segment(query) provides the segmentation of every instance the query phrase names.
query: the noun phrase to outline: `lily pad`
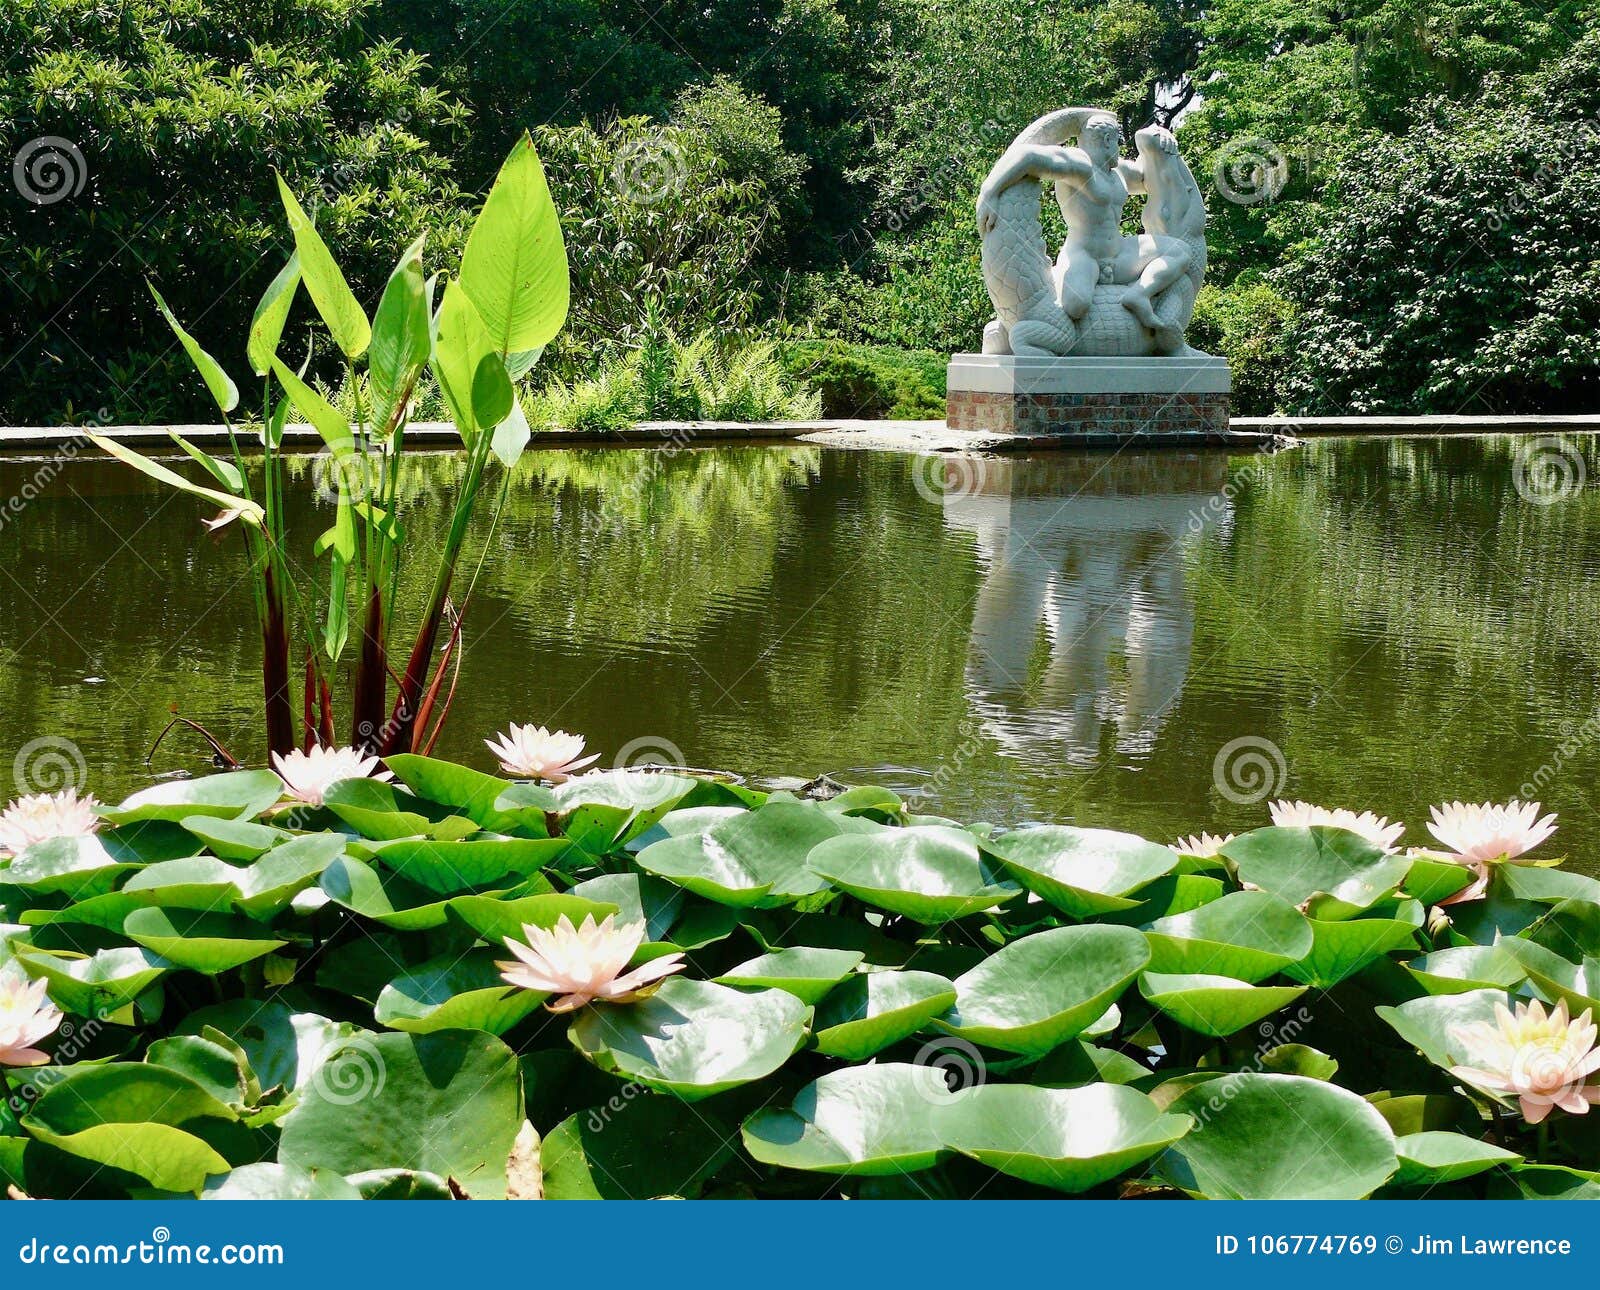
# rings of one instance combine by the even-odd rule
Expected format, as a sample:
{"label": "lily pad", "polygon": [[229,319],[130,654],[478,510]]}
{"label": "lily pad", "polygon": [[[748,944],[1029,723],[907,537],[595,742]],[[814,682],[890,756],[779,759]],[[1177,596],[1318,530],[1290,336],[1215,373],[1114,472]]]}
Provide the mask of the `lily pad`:
{"label": "lily pad", "polygon": [[287,943],[264,925],[247,919],[182,910],[146,908],[132,912],[124,922],[124,932],[134,941],[178,966],[209,974],[217,974],[264,956]]}
{"label": "lily pad", "polygon": [[247,820],[236,820],[203,815],[185,816],[180,822],[186,831],[205,845],[214,855],[229,861],[251,861],[295,835],[287,830]]}
{"label": "lily pad", "polygon": [[284,785],[275,772],[263,769],[235,771],[193,779],[162,783],[134,794],[116,807],[102,809],[101,814],[113,824],[120,825],[149,820],[181,821],[196,816],[248,820],[277,803],[284,793]]}
{"label": "lily pad", "polygon": [[494,951],[475,951],[465,955],[446,955],[398,975],[380,994],[375,1005],[375,1019],[384,1026],[416,1034],[452,1029],[479,1030],[500,1036],[536,1010],[547,995],[510,986],[501,977]]}
{"label": "lily pad", "polygon": [[816,1048],[823,1054],[845,1060],[860,1061],[919,1031],[957,1002],[956,986],[948,979],[929,972],[902,970],[858,973],[830,993],[817,1008],[814,1024]]}
{"label": "lily pad", "polygon": [[574,885],[569,894],[616,906],[618,923],[646,923],[646,940],[642,948],[662,953],[698,949],[724,939],[740,926],[746,913],[741,909],[694,898],[685,889],[649,874],[629,873],[604,874]]}
{"label": "lily pad", "polygon": [[1406,902],[1401,911],[1403,917],[1369,917],[1340,921],[1310,920],[1313,937],[1313,950],[1302,960],[1285,968],[1285,974],[1303,983],[1326,989],[1354,975],[1385,955],[1396,950],[1414,950],[1422,913],[1418,902]]}
{"label": "lily pad", "polygon": [[749,993],[708,982],[671,977],[649,998],[626,1006],[592,1005],[578,1013],[569,1033],[574,1046],[601,1069],[691,1102],[771,1074],[793,1054],[805,1039],[811,1010],[786,991],[770,989]]}
{"label": "lily pad", "polygon": [[1446,860],[1436,860],[1421,856],[1412,858],[1403,886],[1405,893],[1426,906],[1434,905],[1464,889],[1476,880],[1476,874],[1467,866]]}
{"label": "lily pad", "polygon": [[1150,952],[1145,937],[1130,928],[1093,925],[1040,931],[1013,942],[955,980],[957,1004],[934,1024],[973,1043],[1030,1056],[1039,1056],[1088,1029],[1147,965]]}
{"label": "lily pad", "polygon": [[97,835],[50,838],[30,845],[0,871],[0,882],[39,895],[61,893],[75,900],[106,893],[127,874],[136,870],[139,865],[117,859]]}
{"label": "lily pad", "polygon": [[1372,1104],[1331,1083],[1302,1077],[1248,1072],[1221,1076],[1192,1087],[1171,1104],[1171,1112],[1193,1116],[1195,1128],[1160,1157],[1155,1170],[1174,1185],[1190,1193],[1216,1199],[1362,1199],[1383,1185],[1398,1169],[1395,1136]]}
{"label": "lily pad", "polygon": [[1230,1035],[1284,1008],[1301,996],[1307,987],[1262,986],[1221,975],[1191,974],[1166,974],[1147,972],[1140,979],[1140,991],[1153,1006],[1189,1029],[1215,1038]]}
{"label": "lily pad", "polygon": [[572,848],[565,839],[526,839],[486,836],[453,841],[425,838],[407,838],[374,843],[368,849],[380,865],[437,894],[447,896],[482,888],[504,881],[506,886],[541,872],[546,865],[553,865]]}
{"label": "lily pad", "polygon": [[1254,983],[1306,957],[1313,951],[1314,933],[1306,918],[1284,899],[1265,892],[1239,891],[1187,912],[1158,920],[1146,931],[1151,947],[1151,970],[1160,973],[1213,973]]}
{"label": "lily pad", "polygon": [[1355,833],[1329,826],[1258,829],[1228,841],[1221,852],[1235,867],[1240,881],[1277,895],[1319,920],[1334,921],[1353,917],[1392,895],[1404,880],[1412,864],[1405,857],[1389,855]]}
{"label": "lily pad", "polygon": [[1460,1064],[1465,1050],[1456,1032],[1461,1028],[1479,1022],[1495,1023],[1497,1004],[1510,1007],[1509,997],[1504,991],[1486,989],[1413,999],[1394,1007],[1378,1007],[1375,1012],[1403,1038],[1436,1065],[1445,1068]]}
{"label": "lily pad", "polygon": [[507,938],[524,939],[524,924],[548,929],[553,927],[565,916],[575,928],[591,917],[597,922],[616,912],[616,905],[587,899],[572,893],[539,893],[525,896],[458,896],[450,899],[444,906],[448,913],[498,949]]}
{"label": "lily pad", "polygon": [[665,839],[641,850],[635,859],[640,867],[709,900],[738,907],[773,907],[790,904],[826,890],[826,883],[807,867],[807,857],[821,842],[880,826],[829,813],[813,803],[770,801],[754,812],[745,812],[721,822],[704,831]]}
{"label": "lily pad", "polygon": [[444,840],[455,840],[469,836],[481,828],[476,821],[445,806],[434,804],[412,795],[390,783],[368,778],[355,778],[336,782],[324,792],[324,804],[334,815],[365,838],[377,841],[422,837]]}
{"label": "lily pad", "polygon": [[396,754],[385,758],[385,764],[414,796],[450,809],[451,813],[466,817],[484,829],[502,831],[514,823],[512,817],[496,808],[495,803],[504,792],[512,786],[509,781],[450,762],[413,754]]}
{"label": "lily pad", "polygon": [[142,947],[126,947],[102,950],[87,956],[67,956],[34,949],[17,951],[17,958],[33,977],[46,979],[49,996],[65,1011],[81,1016],[103,1016],[119,1012],[176,965],[170,961]]}
{"label": "lily pad", "polygon": [[1442,949],[1416,957],[1404,966],[1428,994],[1462,993],[1478,989],[1514,989],[1526,979],[1526,973],[1515,957],[1499,946],[1461,946]]}
{"label": "lily pad", "polygon": [[1395,1184],[1406,1186],[1433,1186],[1461,1180],[1484,1172],[1497,1166],[1520,1163],[1523,1157],[1517,1153],[1458,1133],[1443,1131],[1431,1131],[1397,1137],[1396,1148],[1401,1167],[1394,1179]]}
{"label": "lily pad", "polygon": [[865,956],[858,951],[807,947],[792,947],[772,951],[733,967],[715,979],[722,984],[738,987],[775,988],[786,990],[807,1004],[816,1004],[831,990],[853,972]]}
{"label": "lily pad", "polygon": [[665,1196],[694,1197],[734,1152],[730,1132],[715,1116],[699,1109],[688,1113],[679,1101],[659,1095],[637,1095],[583,1111],[561,1122],[545,1136],[540,1151],[547,1199],[648,1199]]}
{"label": "lily pad", "polygon": [[269,1162],[261,1162],[242,1166],[206,1180],[200,1199],[205,1200],[360,1200],[362,1194],[342,1176],[329,1170],[304,1170]]}
{"label": "lily pad", "polygon": [[877,908],[900,914],[925,924],[936,925],[994,908],[1018,896],[1021,890],[980,854],[977,839],[965,830],[940,826],[920,826],[909,828],[884,829],[860,836],[842,837],[821,843],[813,849],[805,862],[815,874]]}
{"label": "lily pad", "polygon": [[420,931],[442,926],[448,919],[451,899],[389,871],[376,870],[362,862],[346,856],[329,865],[320,878],[319,885],[333,902],[358,914],[400,931]]}
{"label": "lily pad", "polygon": [[1565,1001],[1571,1014],[1576,1016],[1587,1010],[1600,1012],[1600,959],[1586,956],[1581,964],[1576,964],[1551,950],[1523,938],[1509,937],[1500,941],[1497,946],[1513,959],[1535,986],[1553,1000]]}
{"label": "lily pad", "polygon": [[1137,904],[1134,894],[1153,881],[1174,871],[1179,857],[1169,849],[1132,834],[1100,829],[1047,826],[1019,830],[984,840],[983,849],[997,858],[1017,881],[1074,918],[1087,919]]}
{"label": "lily pad", "polygon": [[1082,1193],[1121,1174],[1182,1138],[1195,1123],[1188,1115],[1163,1113],[1148,1096],[1131,1088],[1102,1083],[1076,1088],[1043,1088],[1026,1085],[987,1084],[973,1089],[942,1113],[943,1134],[951,1147],[1007,1175],[1063,1192]]}

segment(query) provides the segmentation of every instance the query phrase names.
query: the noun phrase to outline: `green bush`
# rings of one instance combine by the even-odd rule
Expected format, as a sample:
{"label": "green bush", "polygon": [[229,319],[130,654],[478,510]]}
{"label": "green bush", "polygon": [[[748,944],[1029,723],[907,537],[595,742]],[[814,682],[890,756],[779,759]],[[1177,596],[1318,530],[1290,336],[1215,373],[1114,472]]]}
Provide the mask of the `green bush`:
{"label": "green bush", "polygon": [[836,341],[793,341],[784,347],[784,361],[790,372],[818,391],[824,417],[874,419],[936,419],[945,416],[944,386],[946,357],[931,351],[911,351],[852,344]]}
{"label": "green bush", "polygon": [[1199,294],[1188,339],[1193,348],[1224,356],[1229,362],[1233,385],[1232,408],[1237,415],[1269,415],[1278,411],[1277,398],[1292,358],[1285,345],[1285,334],[1294,310],[1289,301],[1258,274],[1250,273],[1223,287],[1207,283]]}
{"label": "green bush", "polygon": [[[301,192],[318,195],[318,226],[338,246],[351,283],[364,300],[375,300],[392,266],[394,248],[427,229],[436,252],[455,250],[466,215],[445,159],[464,122],[460,105],[424,83],[421,59],[363,32],[370,0],[262,4],[246,0],[130,0],[110,8],[90,0],[12,0],[0,9],[0,118],[11,149],[28,150],[28,186],[43,202],[9,190],[0,196],[0,253],[11,302],[0,321],[0,348],[15,375],[0,388],[0,422],[80,420],[90,408],[122,421],[184,420],[207,414],[208,401],[144,287],[149,278],[207,348],[227,358],[242,354],[251,308],[288,253],[271,171],[275,167]],[[298,318],[284,350],[305,348]]]}

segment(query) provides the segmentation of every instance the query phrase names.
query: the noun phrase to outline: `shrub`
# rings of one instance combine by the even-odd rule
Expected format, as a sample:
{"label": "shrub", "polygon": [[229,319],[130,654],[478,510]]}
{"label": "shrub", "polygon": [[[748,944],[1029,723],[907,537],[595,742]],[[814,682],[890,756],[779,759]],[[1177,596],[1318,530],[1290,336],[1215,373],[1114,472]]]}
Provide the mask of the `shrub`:
{"label": "shrub", "polygon": [[1196,349],[1221,355],[1229,361],[1233,387],[1232,408],[1237,415],[1269,415],[1279,410],[1276,402],[1292,357],[1285,345],[1286,331],[1295,310],[1288,300],[1258,274],[1247,274],[1224,287],[1207,283],[1198,295],[1188,341]]}
{"label": "shrub", "polygon": [[784,361],[790,372],[819,391],[823,416],[830,418],[897,419],[939,419],[945,415],[944,380],[946,357],[930,351],[907,351],[884,347],[851,345],[838,341],[802,341],[789,343],[784,349]]}

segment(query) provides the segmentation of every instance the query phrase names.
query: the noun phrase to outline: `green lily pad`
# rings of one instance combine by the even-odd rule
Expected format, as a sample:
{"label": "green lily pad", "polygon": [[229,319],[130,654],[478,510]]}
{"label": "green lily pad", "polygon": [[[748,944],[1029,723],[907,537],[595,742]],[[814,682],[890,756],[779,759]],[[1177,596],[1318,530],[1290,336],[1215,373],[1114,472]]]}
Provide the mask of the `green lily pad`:
{"label": "green lily pad", "polygon": [[385,758],[385,764],[414,796],[447,808],[454,814],[467,817],[486,830],[501,831],[513,825],[512,817],[496,808],[495,804],[501,795],[512,786],[509,781],[450,762],[413,754],[394,754]]}
{"label": "green lily pad", "polygon": [[326,1168],[348,1175],[379,1169],[407,1169],[453,1179],[473,1198],[503,1198],[507,1190],[507,1159],[524,1119],[519,1068],[514,1054],[498,1039],[481,1031],[451,1031],[418,1035],[395,1032],[356,1035],[335,1045],[303,1088],[296,1106],[280,1123],[279,1163],[305,1169]]}
{"label": "green lily pad", "polygon": [[858,973],[827,995],[817,1009],[814,1024],[816,1048],[825,1055],[858,1062],[919,1031],[957,1002],[956,988],[950,980],[929,972],[901,970]]}
{"label": "green lily pad", "polygon": [[844,1175],[893,1176],[927,1169],[949,1152],[937,1115],[953,1098],[942,1071],[931,1066],[885,1063],[845,1068],[825,1075],[802,1088],[789,1109],[761,1108],[746,1120],[741,1131],[746,1151],[759,1162],[794,1169]]}
{"label": "green lily pad", "polygon": [[864,957],[861,952],[827,948],[791,947],[766,953],[732,968],[715,979],[722,984],[738,987],[775,988],[786,990],[807,1004],[816,1004],[837,985],[851,974]]}
{"label": "green lily pad", "polygon": [[1301,996],[1307,987],[1261,986],[1225,976],[1200,974],[1166,974],[1147,972],[1140,979],[1140,991],[1150,1003],[1188,1029],[1213,1037],[1230,1035],[1284,1008]]}
{"label": "green lily pad", "polygon": [[1600,1011],[1600,959],[1586,956],[1581,964],[1576,964],[1553,951],[1523,938],[1509,936],[1497,944],[1523,971],[1531,982],[1553,1000],[1565,1001],[1571,1014],[1576,1016],[1587,1010]]}
{"label": "green lily pad", "polygon": [[1507,990],[1514,989],[1526,979],[1526,973],[1515,957],[1499,946],[1461,946],[1442,949],[1413,958],[1404,966],[1428,994],[1460,993],[1485,988]]}
{"label": "green lily pad", "polygon": [[448,921],[451,899],[389,871],[380,871],[346,855],[330,864],[320,877],[319,885],[333,902],[358,914],[400,931],[421,931],[441,926]]}
{"label": "green lily pad", "polygon": [[1393,1182],[1403,1186],[1432,1186],[1461,1180],[1479,1174],[1497,1166],[1520,1163],[1523,1157],[1517,1153],[1458,1133],[1443,1131],[1431,1131],[1397,1137],[1396,1148],[1400,1168]]}
{"label": "green lily pad", "polygon": [[236,820],[203,815],[191,815],[179,821],[184,830],[200,841],[215,855],[225,860],[249,862],[296,835],[287,830],[247,820]]}
{"label": "green lily pad", "polygon": [[1254,983],[1313,953],[1314,933],[1306,918],[1284,899],[1267,892],[1240,891],[1224,896],[1197,909],[1156,921],[1146,932],[1151,946],[1151,971],[1159,973],[1213,973]]}
{"label": "green lily pad", "polygon": [[107,892],[125,875],[136,870],[139,865],[116,859],[98,835],[47,839],[29,846],[0,870],[0,883],[18,887],[32,894],[43,895],[62,893],[73,899],[87,898]]}
{"label": "green lily pad", "polygon": [[450,914],[496,948],[501,947],[507,938],[524,939],[523,925],[552,928],[565,916],[575,928],[591,917],[597,922],[616,912],[616,905],[587,899],[572,893],[538,893],[525,896],[459,896],[450,899],[444,906]]}
{"label": "green lily pad", "polygon": [[698,949],[726,938],[741,925],[745,910],[695,899],[683,888],[645,873],[604,874],[574,885],[569,894],[616,906],[618,923],[646,923],[646,938],[643,948],[663,952]]}
{"label": "green lily pad", "polygon": [[1235,867],[1240,881],[1276,894],[1316,919],[1335,921],[1356,916],[1393,894],[1404,880],[1412,864],[1405,857],[1388,855],[1355,833],[1332,827],[1315,826],[1307,828],[1262,828],[1234,838],[1223,847],[1222,853]]}
{"label": "green lily pad", "polygon": [[932,926],[994,908],[1018,896],[1021,890],[980,854],[977,838],[964,830],[940,826],[920,826],[911,828],[884,829],[860,836],[838,837],[813,848],[805,863],[815,874],[872,905]]}
{"label": "green lily pad", "polygon": [[1285,974],[1303,983],[1321,988],[1328,988],[1356,974],[1388,953],[1398,950],[1415,950],[1415,935],[1422,916],[1418,902],[1408,902],[1401,912],[1409,911],[1408,917],[1373,917],[1331,922],[1319,919],[1310,920],[1313,937],[1313,951],[1302,960],[1285,968]]}
{"label": "green lily pad", "polygon": [[1035,1057],[1088,1030],[1147,965],[1150,951],[1143,935],[1129,928],[1090,925],[1037,932],[1013,942],[955,980],[957,1004],[934,1022],[939,1028],[978,1044]]}
{"label": "green lily pad", "polygon": [[206,1180],[200,1199],[205,1200],[360,1200],[362,1194],[342,1176],[330,1170],[305,1170],[269,1162],[261,1162],[241,1166]]}
{"label": "green lily pad", "polygon": [[1182,1190],[1215,1199],[1361,1199],[1381,1187],[1398,1169],[1395,1137],[1376,1108],[1355,1094],[1324,1081],[1301,1077],[1247,1072],[1222,1076],[1191,1087],[1170,1105],[1171,1112],[1193,1116],[1195,1128],[1159,1158],[1155,1172]]}
{"label": "green lily pad", "polygon": [[327,1058],[360,1032],[348,1022],[336,1022],[314,1013],[297,1012],[278,1000],[239,999],[201,1009],[181,1019],[180,1032],[221,1036],[240,1050],[262,1088],[277,1088],[292,1092],[310,1082]]}
{"label": "green lily pad", "polygon": [[417,885],[444,896],[480,889],[507,879],[506,886],[538,873],[547,865],[554,864],[571,849],[566,839],[524,839],[505,837],[475,837],[470,840],[447,841],[427,838],[411,838],[377,842],[367,848],[379,864]]}
{"label": "green lily pad", "polygon": [[1102,1083],[1076,1088],[1043,1088],[1026,1085],[985,1084],[960,1097],[940,1116],[946,1141],[951,1147],[1005,1174],[1066,1193],[1084,1192],[1121,1174],[1182,1138],[1194,1124],[1188,1115],[1163,1113],[1148,1096],[1131,1088]]}
{"label": "green lily pad", "polygon": [[494,951],[475,951],[463,956],[448,954],[400,974],[383,989],[375,1004],[375,1018],[383,1026],[414,1033],[427,1033],[448,1029],[479,1030],[500,1036],[536,1010],[547,995],[508,985],[501,976]]}
{"label": "green lily pad", "polygon": [[434,804],[412,795],[390,783],[368,778],[354,778],[337,782],[324,792],[324,805],[338,818],[365,838],[377,841],[424,837],[442,840],[456,840],[469,836],[481,828],[476,821],[445,806]]}
{"label": "green lily pad", "polygon": [[[629,843],[652,827],[697,787],[697,780],[668,772],[623,769],[587,773],[548,790],[553,796],[562,834],[589,854],[600,857],[626,849]],[[528,801],[528,786],[517,785],[501,797],[500,806]]]}
{"label": "green lily pad", "polygon": [[715,1116],[700,1110],[688,1113],[677,1099],[653,1095],[637,1095],[569,1116],[546,1135],[541,1146],[545,1198],[558,1200],[587,1199],[641,1200],[665,1196],[693,1198],[734,1152],[730,1133]]}
{"label": "green lily pad", "polygon": [[49,996],[65,1011],[81,1016],[102,1016],[118,1013],[175,966],[173,962],[142,947],[126,947],[102,950],[87,956],[72,956],[31,949],[18,951],[16,957],[33,977],[46,979]]}
{"label": "green lily pad", "polygon": [[575,1047],[601,1069],[690,1102],[771,1074],[793,1054],[805,1039],[811,1010],[786,991],[770,989],[749,993],[708,982],[671,977],[650,997],[626,1006],[592,1005],[579,1011],[568,1034]]}
{"label": "green lily pad", "polygon": [[982,849],[999,860],[1015,880],[1074,918],[1087,919],[1138,904],[1133,893],[1173,871],[1179,859],[1170,849],[1131,834],[1099,829],[1046,826],[1019,830],[984,840]]}
{"label": "green lily pad", "polygon": [[1436,1065],[1445,1068],[1460,1064],[1465,1050],[1456,1032],[1465,1026],[1480,1022],[1496,1023],[1495,1005],[1511,1006],[1509,997],[1504,991],[1486,989],[1461,993],[1432,996],[1411,1000],[1394,1007],[1378,1007],[1375,1012],[1403,1038]]}
{"label": "green lily pad", "polygon": [[120,825],[149,820],[180,822],[189,817],[208,816],[226,819],[249,819],[276,804],[284,793],[283,783],[274,771],[264,769],[235,771],[193,779],[162,783],[134,794],[116,807],[102,809],[101,814],[113,824]]}
{"label": "green lily pad", "polygon": [[1412,858],[1403,886],[1405,893],[1426,906],[1434,905],[1464,889],[1476,880],[1476,874],[1467,866],[1446,860],[1436,860],[1421,856]]}
{"label": "green lily pad", "polygon": [[703,831],[664,839],[637,853],[638,866],[707,899],[738,907],[773,907],[790,904],[826,890],[826,883],[807,867],[807,857],[821,842],[880,826],[828,813],[814,803],[772,801],[753,812],[743,812]]}
{"label": "green lily pad", "polygon": [[178,966],[209,974],[221,973],[271,953],[287,943],[264,925],[247,919],[182,910],[147,908],[134,911],[125,919],[124,930],[129,938]]}

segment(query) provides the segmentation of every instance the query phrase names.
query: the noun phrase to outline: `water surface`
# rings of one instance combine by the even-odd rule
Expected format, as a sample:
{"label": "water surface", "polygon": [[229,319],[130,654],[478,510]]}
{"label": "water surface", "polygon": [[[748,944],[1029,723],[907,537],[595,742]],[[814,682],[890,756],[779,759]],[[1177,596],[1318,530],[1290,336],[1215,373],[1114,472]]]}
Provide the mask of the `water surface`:
{"label": "water surface", "polygon": [[[972,820],[1073,822],[1133,829],[1162,841],[1196,829],[1243,829],[1265,821],[1264,790],[1403,817],[1420,843],[1430,802],[1507,797],[1530,785],[1563,819],[1557,839],[1579,865],[1600,852],[1600,821],[1592,807],[1600,746],[1600,491],[1585,488],[1545,505],[1517,493],[1519,440],[1328,440],[1272,457],[1126,452],[963,463],[802,447],[722,447],[665,455],[622,449],[530,453],[491,535],[485,505],[467,567],[488,543],[470,610],[461,683],[439,754],[493,768],[480,740],[515,719],[579,730],[606,759],[675,750],[689,763],[766,777],[828,774],[916,793],[921,806]],[[166,772],[205,769],[203,745],[180,731],[144,762],[173,709],[204,724],[240,756],[260,760],[258,646],[237,537],[214,541],[199,527],[200,509],[110,462],[0,461],[0,496],[27,497],[0,526],[0,690],[10,750],[40,739],[70,739],[95,792],[112,800]],[[406,526],[426,546],[443,521],[458,462],[433,455],[410,468]],[[328,520],[314,460],[294,462],[297,537],[304,550]],[[0,758],[0,778],[48,773],[50,746],[22,767]],[[1600,478],[1596,445],[1574,438],[1591,478]],[[407,605],[422,598],[421,562],[407,571]]]}

